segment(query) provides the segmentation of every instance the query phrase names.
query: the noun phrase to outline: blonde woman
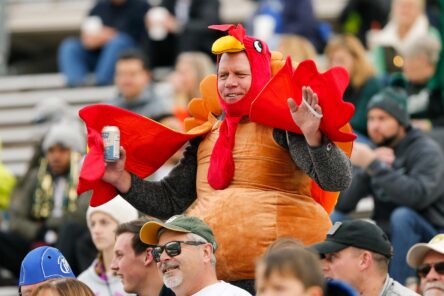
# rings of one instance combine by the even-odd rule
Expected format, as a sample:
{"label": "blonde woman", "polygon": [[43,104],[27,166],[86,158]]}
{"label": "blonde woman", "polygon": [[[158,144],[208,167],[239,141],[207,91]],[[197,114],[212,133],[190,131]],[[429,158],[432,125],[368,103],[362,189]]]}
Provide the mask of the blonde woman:
{"label": "blonde woman", "polygon": [[73,278],[55,278],[57,279],[52,279],[48,281],[42,285],[38,287],[33,291],[32,296],[94,296],[94,294],[90,288],[85,284],[78,280]]}
{"label": "blonde woman", "polygon": [[171,77],[171,81],[174,89],[174,115],[182,122],[184,118],[188,116],[187,109],[189,101],[193,98],[201,96],[199,89],[200,82],[207,76],[215,73],[215,66],[209,56],[201,52],[184,52],[179,55],[176,62],[175,69]]}
{"label": "blonde woman", "polygon": [[134,220],[138,218],[138,214],[137,210],[121,197],[117,196],[104,204],[97,207],[89,207],[87,211],[87,224],[91,234],[93,242],[98,251],[98,257],[87,270],[78,276],[78,279],[88,285],[95,295],[105,296],[103,295],[115,296],[130,295],[125,293],[120,278],[116,277],[111,269],[111,264],[113,256],[113,250],[115,242],[115,232],[119,224],[125,223]]}
{"label": "blonde woman", "polygon": [[381,82],[375,77],[375,70],[371,63],[363,46],[357,38],[351,35],[339,35],[331,38],[326,47],[325,52],[329,67],[340,66],[345,68],[350,77],[350,82],[344,94],[344,100],[353,103],[355,107],[355,112],[353,117],[350,122],[354,130],[363,135],[367,135],[367,112],[366,108],[369,100],[375,94],[382,88]]}

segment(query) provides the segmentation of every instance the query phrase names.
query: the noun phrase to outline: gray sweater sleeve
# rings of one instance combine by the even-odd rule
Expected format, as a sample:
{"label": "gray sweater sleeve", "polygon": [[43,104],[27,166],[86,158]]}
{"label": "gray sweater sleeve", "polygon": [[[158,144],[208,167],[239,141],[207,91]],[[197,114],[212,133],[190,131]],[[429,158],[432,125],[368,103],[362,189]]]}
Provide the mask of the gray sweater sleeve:
{"label": "gray sweater sleeve", "polygon": [[[201,138],[191,140],[189,145],[186,149],[183,157],[177,166],[171,171],[169,175],[160,181],[145,181],[134,175],[131,176],[131,185],[130,190],[126,193],[120,193],[124,198],[138,210],[146,214],[163,219],[169,218],[173,215],[182,213],[193,203],[196,198],[197,149],[201,141]],[[318,183],[322,189],[330,191],[340,191],[346,189],[349,185],[351,181],[351,165],[347,156],[338,148],[332,143],[328,139],[324,138],[321,146],[314,148],[309,147],[303,136],[295,134],[289,133],[287,142],[286,132],[281,130],[276,129],[274,133],[274,137],[277,143],[290,150],[291,155],[296,164],[308,175]]]}
{"label": "gray sweater sleeve", "polygon": [[324,136],[320,147],[310,147],[305,140],[304,136],[288,132],[288,138],[286,131],[275,129],[273,134],[276,142],[283,147],[289,149],[292,158],[296,165],[315,181],[323,190],[330,191],[341,191],[346,189],[350,185],[352,178],[351,162],[344,152],[328,139]]}
{"label": "gray sweater sleeve", "polygon": [[185,150],[184,155],[179,164],[175,166],[168,176],[159,181],[144,181],[135,175],[131,174],[131,185],[130,190],[126,193],[120,193],[127,201],[140,211],[146,214],[162,219],[166,219],[174,215],[183,213],[193,202],[196,198],[196,184],[197,162],[197,150],[201,139],[192,139]]}

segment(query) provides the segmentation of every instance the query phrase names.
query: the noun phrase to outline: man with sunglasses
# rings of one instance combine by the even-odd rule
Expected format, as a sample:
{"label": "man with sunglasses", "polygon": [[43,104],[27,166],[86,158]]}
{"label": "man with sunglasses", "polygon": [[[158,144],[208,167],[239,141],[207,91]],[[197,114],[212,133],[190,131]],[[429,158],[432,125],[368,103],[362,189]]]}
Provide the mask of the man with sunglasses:
{"label": "man with sunglasses", "polygon": [[140,240],[139,232],[143,225],[148,222],[154,220],[149,218],[145,217],[125,223],[119,225],[116,231],[116,241],[114,247],[114,255],[111,264],[111,268],[121,279],[125,292],[130,293],[134,293],[139,296],[173,296],[174,294],[171,290],[165,287],[159,274],[156,263],[153,257],[152,250],[152,246],[146,244]]}
{"label": "man with sunglasses", "polygon": [[416,269],[420,282],[420,289],[423,296],[440,296],[444,295],[444,234],[438,234],[428,243],[419,243],[412,246],[407,255],[407,262],[411,267]]}
{"label": "man with sunglasses", "polygon": [[250,295],[248,292],[237,287],[217,279],[216,270],[216,257],[213,255],[217,248],[217,244],[213,233],[209,226],[199,219],[195,217],[185,216],[173,216],[164,223],[156,221],[147,222],[142,228],[140,232],[140,239],[145,243],[151,245],[156,245],[152,252],[153,257],[162,276],[164,284],[169,288],[173,290],[175,294],[179,296],[186,295],[206,296],[207,295],[227,295],[245,296]]}
{"label": "man with sunglasses", "polygon": [[322,268],[326,278],[344,281],[357,290],[360,296],[413,296],[418,294],[402,285],[390,277],[388,273],[388,267],[390,259],[393,255],[393,248],[386,234],[376,224],[363,220],[349,220],[342,222],[337,222],[330,228],[325,241],[311,246],[321,257]]}

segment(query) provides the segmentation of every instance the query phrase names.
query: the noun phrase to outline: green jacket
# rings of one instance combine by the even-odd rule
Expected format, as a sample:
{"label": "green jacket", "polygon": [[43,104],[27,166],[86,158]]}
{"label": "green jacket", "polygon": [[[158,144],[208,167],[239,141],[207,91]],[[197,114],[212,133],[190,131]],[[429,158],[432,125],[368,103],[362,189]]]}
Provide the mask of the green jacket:
{"label": "green jacket", "polygon": [[17,186],[13,192],[11,197],[11,201],[9,209],[10,217],[10,231],[19,234],[24,238],[31,241],[38,239],[38,234],[47,229],[49,229],[57,231],[59,227],[63,222],[70,221],[75,221],[84,225],[86,225],[86,211],[89,204],[89,200],[88,196],[82,196],[76,199],[76,210],[71,212],[65,210],[61,217],[49,217],[43,220],[37,220],[33,218],[31,213],[33,204],[34,193],[37,186],[37,180],[38,168],[34,168],[29,173],[26,180]]}

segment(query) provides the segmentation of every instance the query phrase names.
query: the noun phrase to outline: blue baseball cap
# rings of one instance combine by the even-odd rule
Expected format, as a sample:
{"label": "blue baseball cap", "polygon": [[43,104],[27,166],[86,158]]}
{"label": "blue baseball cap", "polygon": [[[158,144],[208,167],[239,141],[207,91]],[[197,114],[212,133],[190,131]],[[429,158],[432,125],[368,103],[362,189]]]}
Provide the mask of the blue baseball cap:
{"label": "blue baseball cap", "polygon": [[22,261],[19,282],[19,286],[24,286],[39,283],[54,278],[75,278],[75,277],[69,264],[64,256],[58,249],[52,247],[44,246],[43,247],[39,247],[29,252]]}

